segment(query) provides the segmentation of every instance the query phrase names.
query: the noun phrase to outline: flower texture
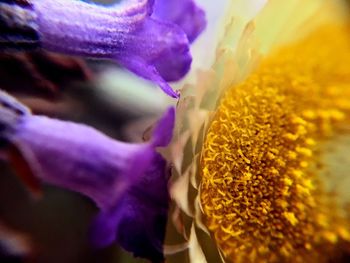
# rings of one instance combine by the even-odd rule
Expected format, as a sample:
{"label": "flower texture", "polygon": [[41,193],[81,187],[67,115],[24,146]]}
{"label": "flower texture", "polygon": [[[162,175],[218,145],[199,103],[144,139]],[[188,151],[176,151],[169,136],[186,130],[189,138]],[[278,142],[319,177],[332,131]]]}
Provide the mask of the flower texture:
{"label": "flower texture", "polygon": [[[15,37],[14,41],[6,41],[13,45],[24,43],[30,43],[34,46],[38,44],[47,50],[62,53],[89,57],[113,59],[131,71],[144,78],[155,82],[169,95],[176,98],[178,94],[170,87],[167,81],[177,81],[189,71],[192,60],[188,44],[205,28],[205,21],[203,11],[190,0],[182,1],[181,5],[174,5],[174,10],[165,10],[156,6],[163,6],[167,1],[158,1],[153,9],[154,0],[126,0],[112,6],[104,6],[72,0],[57,1],[53,0],[36,0],[31,2],[30,6],[20,7],[16,5],[5,3],[0,4],[0,8],[11,14],[3,18],[10,28],[11,37],[3,36],[10,40]],[[28,39],[18,38],[22,31],[29,35]],[[186,24],[178,17],[178,9],[186,19]],[[172,11],[176,13],[176,17],[172,17]],[[188,21],[189,15],[194,22]]]}
{"label": "flower texture", "polygon": [[[149,142],[138,144],[124,143],[112,139],[88,126],[41,116],[32,115],[27,108],[8,95],[2,92],[0,97],[1,103],[0,126],[1,147],[3,154],[18,174],[34,191],[38,191],[41,182],[65,188],[82,194],[92,199],[101,210],[92,228],[92,234],[93,242],[99,246],[106,246],[117,240],[122,247],[138,256],[147,258],[155,262],[163,260],[163,251],[162,247],[167,217],[168,199],[168,191],[167,184],[169,177],[164,158],[156,151],[156,147],[166,146],[171,138],[174,121],[174,109],[170,107],[154,128],[153,135]],[[145,213],[149,216],[144,217]]]}
{"label": "flower texture", "polygon": [[[206,84],[187,88],[184,92],[194,92],[196,96],[183,98],[178,107],[178,127],[179,135],[172,146],[172,159],[175,165],[175,171],[180,175],[172,190],[172,196],[184,213],[192,218],[192,231],[179,228],[190,236],[190,256],[194,262],[201,259],[204,263],[211,255],[209,250],[202,250],[193,229],[201,229],[209,235],[217,248],[222,260],[226,262],[327,262],[341,258],[350,241],[348,200],[349,174],[349,160],[348,156],[350,112],[350,24],[341,1],[311,1],[307,4],[301,1],[269,1],[253,21],[248,21],[243,29],[233,22],[228,24],[225,36],[218,49],[218,58],[213,67],[216,75],[202,74],[200,79],[207,78]],[[292,22],[287,17],[294,17]]]}

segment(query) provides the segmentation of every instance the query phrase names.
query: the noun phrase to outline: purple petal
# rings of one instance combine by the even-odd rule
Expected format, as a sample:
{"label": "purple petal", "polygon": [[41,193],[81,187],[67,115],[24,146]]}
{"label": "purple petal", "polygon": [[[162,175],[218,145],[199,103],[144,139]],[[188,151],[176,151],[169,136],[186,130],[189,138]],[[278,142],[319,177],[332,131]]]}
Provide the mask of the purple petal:
{"label": "purple petal", "polygon": [[[163,253],[163,244],[167,219],[169,196],[167,183],[168,185],[169,174],[166,170],[166,161],[158,154],[153,157],[153,166],[146,171],[145,176],[139,184],[133,185],[126,195],[125,194],[120,205],[111,211],[101,213],[95,220],[92,230],[92,236],[94,243],[98,246],[104,246],[109,244],[115,240],[126,250],[132,252],[134,256],[146,258],[154,262],[163,262],[164,258]],[[117,228],[117,232],[112,230]]]}
{"label": "purple petal", "polygon": [[150,18],[153,1],[142,0],[124,1],[111,7],[100,6],[86,3],[80,1],[66,0],[58,1],[52,0],[35,1],[34,9],[38,17],[37,22],[42,45],[49,50],[68,54],[115,59],[122,65],[143,78],[156,82],[168,95],[177,98],[178,96],[165,81],[177,81],[188,72],[192,60],[189,49],[189,43],[186,35],[180,27],[173,23],[161,21],[162,20]]}
{"label": "purple petal", "polygon": [[[135,66],[130,67],[130,69],[140,75],[140,76],[146,65],[148,72],[152,70],[148,69],[151,65],[153,71],[155,69],[154,75],[158,73],[165,81],[173,81],[178,80],[186,74],[190,68],[192,59],[190,53],[188,40],[182,29],[174,24],[152,19],[147,19],[142,26],[138,30],[134,32],[134,38],[129,38],[126,44],[125,53],[129,54],[128,56],[123,55],[116,58],[124,65],[127,67],[128,63],[123,62],[128,59],[132,61],[138,60]],[[146,79],[148,75],[143,75]]]}
{"label": "purple petal", "polygon": [[172,132],[174,128],[175,120],[175,109],[171,106],[163,115],[161,119],[158,122],[153,132],[152,143],[154,146],[161,147],[167,146],[170,142],[172,138]]}
{"label": "purple petal", "polygon": [[134,57],[130,56],[131,57],[120,57],[118,60],[120,64],[127,68],[134,73],[144,78],[152,81],[158,84],[159,87],[168,95],[174,98],[178,98],[179,94],[171,88],[171,87],[160,75],[160,74],[155,67],[155,66],[148,63],[144,60],[138,57]]}
{"label": "purple petal", "polygon": [[[163,245],[167,216],[169,198],[168,185],[169,173],[166,169],[166,163],[163,157],[157,153],[148,153],[152,158],[151,164],[139,182],[132,185],[124,196],[120,204],[111,209],[102,211],[96,219],[91,230],[91,235],[93,243],[98,247],[102,247],[110,244],[115,240],[125,249],[133,253],[135,256],[148,258],[153,262],[161,262],[163,259]],[[153,136],[151,141],[153,146],[166,146],[170,141],[174,125],[175,115],[175,109],[170,107],[158,122],[153,131]],[[144,158],[140,155],[140,161]]]}
{"label": "purple petal", "polygon": [[16,146],[19,152],[31,169],[34,176],[41,181],[78,192],[92,199],[101,209],[101,213],[97,218],[92,229],[94,244],[101,246],[107,245],[116,240],[124,248],[137,256],[149,258],[154,262],[159,262],[163,259],[162,246],[164,238],[169,197],[167,184],[169,177],[164,158],[156,151],[155,147],[167,145],[170,141],[174,125],[175,113],[174,107],[167,110],[156,126],[153,131],[153,138],[148,142],[140,144],[125,143],[114,140],[86,125],[39,116],[31,115],[24,106],[5,93],[0,92],[0,141],[7,141]]}
{"label": "purple petal", "polygon": [[34,9],[37,16],[37,23],[41,41],[44,47],[50,50],[64,53],[95,57],[113,58],[116,54],[120,53],[124,46],[124,42],[144,21],[149,17],[151,6],[150,1],[144,0],[136,0],[122,1],[122,4],[117,4],[112,7],[106,7],[73,0],[63,0],[59,1],[53,0],[34,1]]}
{"label": "purple petal", "polygon": [[154,5],[154,9],[152,17],[160,19],[160,20],[169,21],[176,24],[182,28],[186,34],[190,42],[193,42],[198,36],[206,27],[206,21],[205,14],[204,10],[197,6],[193,0],[156,0]]}
{"label": "purple petal", "polygon": [[[145,155],[149,150],[149,146],[145,144],[128,144],[116,141],[110,138],[94,129],[82,124],[77,124],[70,122],[53,119],[42,116],[29,116],[22,119],[21,123],[16,128],[16,133],[12,135],[12,142],[18,147],[25,159],[29,162],[34,173],[39,179],[45,182],[81,193],[89,197],[95,201],[100,208],[106,209],[114,205],[132,181],[141,176],[150,161],[147,154]],[[140,162],[139,156],[145,157]]]}

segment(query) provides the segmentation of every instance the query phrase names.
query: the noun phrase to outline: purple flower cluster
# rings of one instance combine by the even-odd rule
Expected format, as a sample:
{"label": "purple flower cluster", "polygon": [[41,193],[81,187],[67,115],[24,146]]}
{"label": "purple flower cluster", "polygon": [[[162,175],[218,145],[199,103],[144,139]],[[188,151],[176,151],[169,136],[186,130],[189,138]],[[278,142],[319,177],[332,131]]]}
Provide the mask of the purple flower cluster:
{"label": "purple flower cluster", "polygon": [[[154,262],[164,261],[163,247],[169,202],[168,182],[170,174],[167,163],[156,148],[168,146],[172,137],[176,111],[171,107],[165,112],[154,128],[151,139],[147,142],[136,144],[117,141],[89,126],[32,114],[29,109],[10,95],[0,90],[0,157],[9,163],[31,190],[37,191],[42,183],[58,186],[77,192],[93,200],[100,210],[91,227],[92,242],[99,248],[116,241],[125,249],[137,256],[146,258]],[[140,76],[156,83],[170,96],[177,98],[178,94],[166,82],[179,80],[189,71],[192,59],[189,46],[203,30],[206,24],[204,12],[191,0],[124,0],[110,6],[105,6],[74,0],[0,0],[0,51],[33,49],[37,48],[64,54],[115,60],[121,65]]]}

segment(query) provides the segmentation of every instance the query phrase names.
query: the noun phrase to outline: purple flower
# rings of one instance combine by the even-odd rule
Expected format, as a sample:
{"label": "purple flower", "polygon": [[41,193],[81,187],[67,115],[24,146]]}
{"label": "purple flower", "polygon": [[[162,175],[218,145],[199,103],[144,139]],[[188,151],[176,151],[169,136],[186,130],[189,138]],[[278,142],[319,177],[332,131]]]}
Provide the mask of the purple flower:
{"label": "purple flower", "polygon": [[[142,77],[155,82],[170,96],[177,98],[178,94],[170,87],[167,81],[177,81],[189,71],[192,60],[189,49],[189,40],[191,41],[203,30],[206,23],[204,17],[203,11],[196,7],[192,1],[182,0],[177,3],[170,1],[173,10],[164,7],[168,4],[168,0],[157,0],[152,16],[154,0],[125,0],[112,6],[97,5],[75,0],[32,0],[30,6],[20,7],[15,5],[0,3],[0,10],[7,10],[13,15],[3,18],[13,35],[21,35],[22,30],[31,32],[29,40],[19,41],[17,36],[14,40],[16,45],[20,43],[25,46],[31,43],[30,47],[38,45],[37,37],[40,45],[48,50],[61,53],[91,57],[114,59],[123,66]],[[11,31],[14,24],[16,31]],[[15,44],[10,41],[10,46]],[[15,15],[16,19],[10,19]]]}
{"label": "purple flower", "polygon": [[93,243],[98,247],[106,246],[115,240],[126,250],[133,252],[134,256],[150,259],[153,263],[164,262],[163,249],[163,243],[165,236],[165,231],[167,220],[169,196],[168,189],[168,181],[170,174],[166,169],[166,161],[159,155],[155,155],[153,160],[155,165],[149,168],[140,182],[131,186],[127,192],[122,198],[119,206],[101,213],[96,218],[92,228],[91,235]]}
{"label": "purple flower", "polygon": [[[156,151],[156,147],[166,146],[170,142],[174,123],[174,108],[169,108],[154,128],[152,139],[147,142],[139,144],[124,143],[112,139],[92,128],[85,125],[39,116],[32,115],[24,106],[11,97],[1,92],[0,97],[0,140],[2,149],[6,149],[7,158],[15,169],[27,180],[31,177],[43,182],[78,192],[92,199],[101,210],[92,230],[93,240],[96,245],[105,246],[117,240],[122,247],[131,252],[136,256],[145,257],[156,262],[163,258],[162,247],[167,216],[168,200],[168,193],[167,182],[169,177],[163,157]],[[30,170],[30,177],[26,168]]]}
{"label": "purple flower", "polygon": [[161,20],[166,20],[176,24],[182,28],[186,34],[190,42],[193,42],[205,28],[206,24],[206,19],[204,10],[197,6],[193,0],[156,0],[154,6],[154,11],[152,17],[157,18]]}

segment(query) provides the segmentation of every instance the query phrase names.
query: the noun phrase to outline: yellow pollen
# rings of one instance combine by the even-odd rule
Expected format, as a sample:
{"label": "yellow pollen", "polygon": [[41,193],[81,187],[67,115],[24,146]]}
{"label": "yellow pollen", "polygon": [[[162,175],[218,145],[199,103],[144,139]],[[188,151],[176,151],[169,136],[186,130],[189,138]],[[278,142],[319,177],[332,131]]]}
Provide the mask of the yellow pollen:
{"label": "yellow pollen", "polygon": [[293,226],[297,224],[298,220],[295,216],[296,215],[292,212],[284,212],[284,215],[285,217]]}
{"label": "yellow pollen", "polygon": [[249,78],[239,85],[228,89],[221,101],[206,135],[202,150],[201,163],[201,184],[200,199],[206,219],[206,224],[228,262],[326,262],[335,250],[338,241],[350,239],[347,222],[334,207],[335,202],[331,195],[326,192],[318,174],[320,162],[320,145],[339,133],[350,131],[343,128],[350,122],[350,28],[346,26],[328,26],[320,29],[303,40],[281,49],[264,60],[261,65]]}

